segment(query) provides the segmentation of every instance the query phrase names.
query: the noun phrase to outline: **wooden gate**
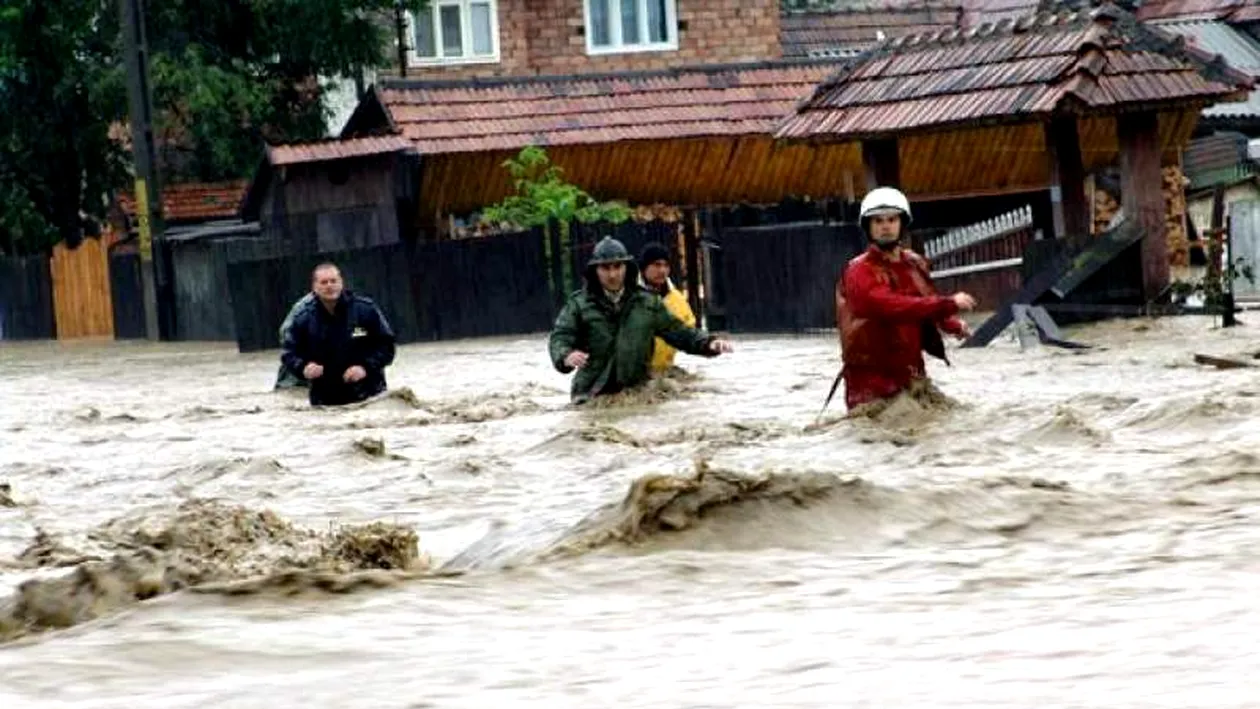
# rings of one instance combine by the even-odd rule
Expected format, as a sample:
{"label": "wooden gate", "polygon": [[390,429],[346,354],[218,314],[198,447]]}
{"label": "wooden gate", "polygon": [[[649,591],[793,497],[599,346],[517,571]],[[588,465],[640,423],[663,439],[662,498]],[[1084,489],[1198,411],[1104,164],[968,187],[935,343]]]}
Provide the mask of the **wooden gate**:
{"label": "wooden gate", "polygon": [[69,250],[63,242],[54,247],[50,263],[57,336],[59,340],[106,337],[114,338],[114,323],[109,270],[109,249],[118,239],[111,232],[99,238],[85,238],[77,248]]}

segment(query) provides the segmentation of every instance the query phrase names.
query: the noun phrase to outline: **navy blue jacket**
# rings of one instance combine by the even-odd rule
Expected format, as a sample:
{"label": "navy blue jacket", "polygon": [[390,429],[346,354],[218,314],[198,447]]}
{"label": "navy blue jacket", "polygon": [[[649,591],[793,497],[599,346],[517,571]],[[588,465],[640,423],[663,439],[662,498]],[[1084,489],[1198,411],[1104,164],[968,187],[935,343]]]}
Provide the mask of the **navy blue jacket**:
{"label": "navy blue jacket", "polygon": [[[309,398],[311,405],[341,405],[361,401],[387,390],[384,369],[393,362],[395,354],[395,335],[384,315],[371,299],[344,290],[332,313],[316,298],[298,311],[283,340],[281,358],[283,365],[297,376],[304,378],[303,371],[307,363],[314,362],[323,366],[324,374],[310,383]],[[358,382],[348,383],[343,380],[344,371],[355,365],[362,366],[368,376]]]}

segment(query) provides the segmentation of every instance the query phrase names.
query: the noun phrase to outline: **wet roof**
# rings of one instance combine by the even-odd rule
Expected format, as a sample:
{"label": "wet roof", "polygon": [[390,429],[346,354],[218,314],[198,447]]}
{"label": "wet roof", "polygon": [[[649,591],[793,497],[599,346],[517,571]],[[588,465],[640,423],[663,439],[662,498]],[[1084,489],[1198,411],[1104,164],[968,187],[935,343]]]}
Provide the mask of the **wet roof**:
{"label": "wet roof", "polygon": [[411,149],[411,142],[399,135],[381,135],[349,138],[339,138],[300,143],[293,143],[267,146],[267,158],[271,165],[277,166],[387,154]]}
{"label": "wet roof", "polygon": [[1201,50],[1179,48],[1170,35],[1151,30],[1124,11],[1110,6],[1080,12],[1044,14],[982,25],[966,31],[949,31],[889,40],[850,61],[844,69],[824,83],[781,124],[775,135],[782,138],[862,139],[910,130],[1037,118],[1070,106],[1078,111],[1113,110],[1122,106],[1212,102],[1238,94],[1240,86],[1251,88],[1250,77],[1215,62]]}
{"label": "wet roof", "polygon": [[[1184,36],[1196,47],[1210,54],[1219,55],[1229,66],[1253,77],[1260,77],[1260,42],[1224,22],[1213,20],[1197,20],[1185,21],[1176,20],[1152,23],[1155,27]],[[1260,117],[1260,88],[1251,92],[1246,101],[1215,104],[1205,109],[1202,115],[1215,118]]]}
{"label": "wet roof", "polygon": [[522,77],[452,81],[385,80],[372,93],[385,109],[392,126],[413,143],[422,155],[516,149],[530,145],[546,146],[592,144],[624,141],[770,134],[779,120],[840,65],[838,60],[801,59],[734,65],[687,67],[668,70],[587,75]]}
{"label": "wet roof", "polygon": [[1213,19],[1237,22],[1260,21],[1260,4],[1253,0],[1145,0],[1136,11],[1138,19],[1145,21],[1176,18],[1185,19]]}
{"label": "wet roof", "polygon": [[811,3],[798,8],[784,6],[780,19],[780,44],[784,57],[844,57],[853,56],[874,45],[881,39],[934,31],[956,27],[961,19],[963,8],[958,1],[919,0],[898,5],[882,4],[834,5],[830,3]]}
{"label": "wet roof", "polygon": [[[235,216],[248,185],[246,179],[222,182],[169,184],[162,187],[162,215],[164,220],[169,222],[202,220],[231,217]],[[127,216],[134,216],[136,209],[134,194],[129,191],[118,194],[118,205]]]}

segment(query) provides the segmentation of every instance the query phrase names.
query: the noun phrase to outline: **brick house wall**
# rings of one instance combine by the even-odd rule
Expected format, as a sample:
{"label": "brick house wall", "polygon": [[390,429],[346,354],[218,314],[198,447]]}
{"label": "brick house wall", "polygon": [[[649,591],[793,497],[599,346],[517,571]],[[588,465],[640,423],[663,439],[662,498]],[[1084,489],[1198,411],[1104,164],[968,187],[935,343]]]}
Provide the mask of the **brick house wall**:
{"label": "brick house wall", "polygon": [[[687,65],[756,61],[780,58],[780,0],[676,0],[677,50],[636,50],[588,55],[583,0],[497,0],[499,35],[499,62],[491,63],[443,64],[420,66],[410,63],[406,70],[407,78],[458,79],[475,77],[589,73],[659,69]],[[398,77],[397,63],[380,72],[380,77]],[[391,49],[390,56],[396,56],[396,49]]]}

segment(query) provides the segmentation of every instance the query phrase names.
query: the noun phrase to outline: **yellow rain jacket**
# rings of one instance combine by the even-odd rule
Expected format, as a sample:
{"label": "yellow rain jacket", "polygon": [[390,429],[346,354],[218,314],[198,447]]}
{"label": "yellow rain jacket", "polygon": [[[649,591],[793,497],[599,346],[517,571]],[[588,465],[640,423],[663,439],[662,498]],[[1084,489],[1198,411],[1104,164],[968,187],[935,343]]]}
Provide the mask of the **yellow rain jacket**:
{"label": "yellow rain jacket", "polygon": [[[684,323],[688,327],[694,328],[696,324],[696,319],[691,309],[685,292],[675,287],[671,280],[666,281],[667,293],[662,297],[663,303],[669,312]],[[658,337],[654,342],[653,352],[650,368],[652,374],[659,374],[673,366],[674,361],[677,350]]]}

